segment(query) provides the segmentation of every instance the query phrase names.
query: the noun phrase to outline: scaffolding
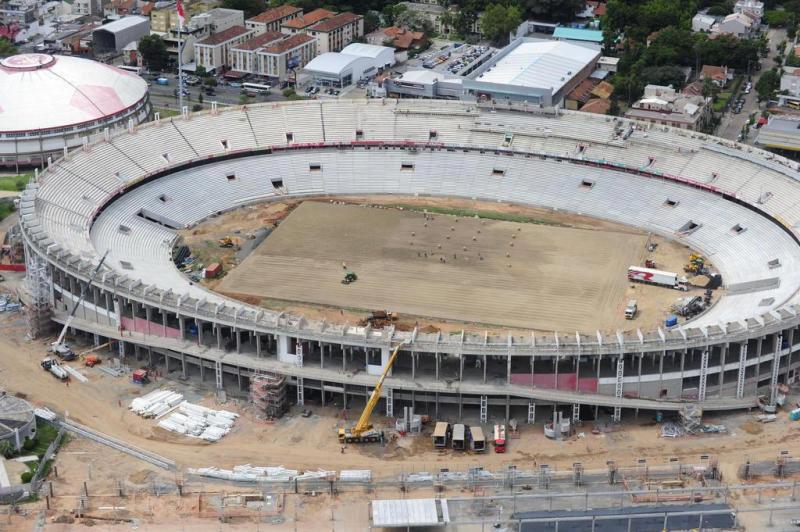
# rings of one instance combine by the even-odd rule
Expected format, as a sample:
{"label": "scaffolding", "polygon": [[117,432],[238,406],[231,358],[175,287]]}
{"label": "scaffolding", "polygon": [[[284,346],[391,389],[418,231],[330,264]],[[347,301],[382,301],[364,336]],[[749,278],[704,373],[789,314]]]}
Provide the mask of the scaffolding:
{"label": "scaffolding", "polygon": [[250,384],[250,401],[254,406],[259,415],[263,415],[267,419],[274,419],[279,418],[288,410],[287,393],[287,385],[286,378],[282,376],[269,373],[258,373],[252,376]]}
{"label": "scaffolding", "polygon": [[51,286],[47,263],[28,248],[26,254],[26,272],[24,301],[26,298],[24,310],[28,331],[28,336],[32,339],[37,339],[46,336],[52,332],[54,322],[50,319],[52,310],[50,300]]}

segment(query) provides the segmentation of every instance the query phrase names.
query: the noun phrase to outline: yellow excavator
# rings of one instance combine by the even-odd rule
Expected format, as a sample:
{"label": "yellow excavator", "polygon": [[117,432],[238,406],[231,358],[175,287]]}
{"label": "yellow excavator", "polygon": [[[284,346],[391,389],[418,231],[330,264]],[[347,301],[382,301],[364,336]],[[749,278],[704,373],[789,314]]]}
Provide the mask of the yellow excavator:
{"label": "yellow excavator", "polygon": [[372,413],[380,398],[383,383],[386,377],[389,373],[395,361],[402,346],[408,343],[408,341],[404,341],[395,348],[390,357],[356,425],[351,428],[339,428],[338,433],[339,443],[359,443],[378,442],[383,439],[383,432],[373,429],[370,419]]}

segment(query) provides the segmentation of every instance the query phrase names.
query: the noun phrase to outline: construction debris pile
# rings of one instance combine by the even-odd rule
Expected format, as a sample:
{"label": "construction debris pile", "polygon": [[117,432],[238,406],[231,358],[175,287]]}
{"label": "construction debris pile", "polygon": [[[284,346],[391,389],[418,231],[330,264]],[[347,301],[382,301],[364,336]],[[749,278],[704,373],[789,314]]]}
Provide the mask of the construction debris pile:
{"label": "construction debris pile", "polygon": [[686,434],[715,433],[723,433],[728,431],[725,425],[706,424],[702,422],[702,410],[697,404],[686,404],[679,413],[680,415],[680,423],[670,422],[664,422],[661,426],[661,436],[673,438],[682,436]]}
{"label": "construction debris pile", "polygon": [[133,400],[130,405],[130,409],[144,418],[153,418],[157,419],[166,416],[163,420],[159,421],[158,426],[169,431],[213,442],[217,441],[231,431],[238,414],[223,410],[214,410],[185,401],[182,394],[169,390],[158,390]]}
{"label": "construction debris pile", "polygon": [[233,470],[221,469],[214,467],[188,469],[188,473],[205,477],[241,482],[287,482],[297,480],[322,479],[334,479],[336,475],[335,471],[319,470],[300,473],[296,470],[287,469],[282,466],[268,467],[245,465],[234,466]]}
{"label": "construction debris pile", "polygon": [[0,312],[11,312],[20,310],[20,304],[14,301],[8,296],[4,295],[0,295]]}

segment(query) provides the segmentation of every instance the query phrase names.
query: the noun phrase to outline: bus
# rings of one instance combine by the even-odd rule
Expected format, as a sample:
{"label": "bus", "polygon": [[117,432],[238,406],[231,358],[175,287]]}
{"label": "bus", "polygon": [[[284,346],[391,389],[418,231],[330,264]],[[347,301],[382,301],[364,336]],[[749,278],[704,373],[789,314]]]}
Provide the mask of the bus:
{"label": "bus", "polygon": [[500,424],[494,426],[494,445],[496,453],[505,453],[506,437],[506,430],[505,425]]}
{"label": "bus", "polygon": [[255,83],[244,82],[241,86],[241,91],[249,95],[265,94],[269,94],[272,86],[268,85]]}
{"label": "bus", "polygon": [[133,66],[122,65],[117,67],[119,68],[119,69],[135,73],[135,74],[140,75],[142,70],[141,67]]}

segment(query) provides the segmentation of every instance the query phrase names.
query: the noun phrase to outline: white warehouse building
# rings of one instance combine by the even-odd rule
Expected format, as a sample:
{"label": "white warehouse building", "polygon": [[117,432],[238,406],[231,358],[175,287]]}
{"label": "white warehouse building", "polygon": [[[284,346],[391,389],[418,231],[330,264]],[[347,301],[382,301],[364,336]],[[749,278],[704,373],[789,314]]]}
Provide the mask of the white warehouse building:
{"label": "white warehouse building", "polygon": [[529,38],[521,38],[514,41],[464,79],[463,84],[464,92],[463,99],[482,101],[524,101],[545,106],[561,106],[564,97],[595,70],[601,54],[598,50],[572,42],[544,40]]}
{"label": "white warehouse building", "polygon": [[361,79],[367,78],[381,72],[386,68],[394,65],[396,61],[393,48],[360,43],[352,43],[339,52],[324,53],[316,57],[306,65],[304,70],[311,75],[315,84],[325,86],[346,87]]}

